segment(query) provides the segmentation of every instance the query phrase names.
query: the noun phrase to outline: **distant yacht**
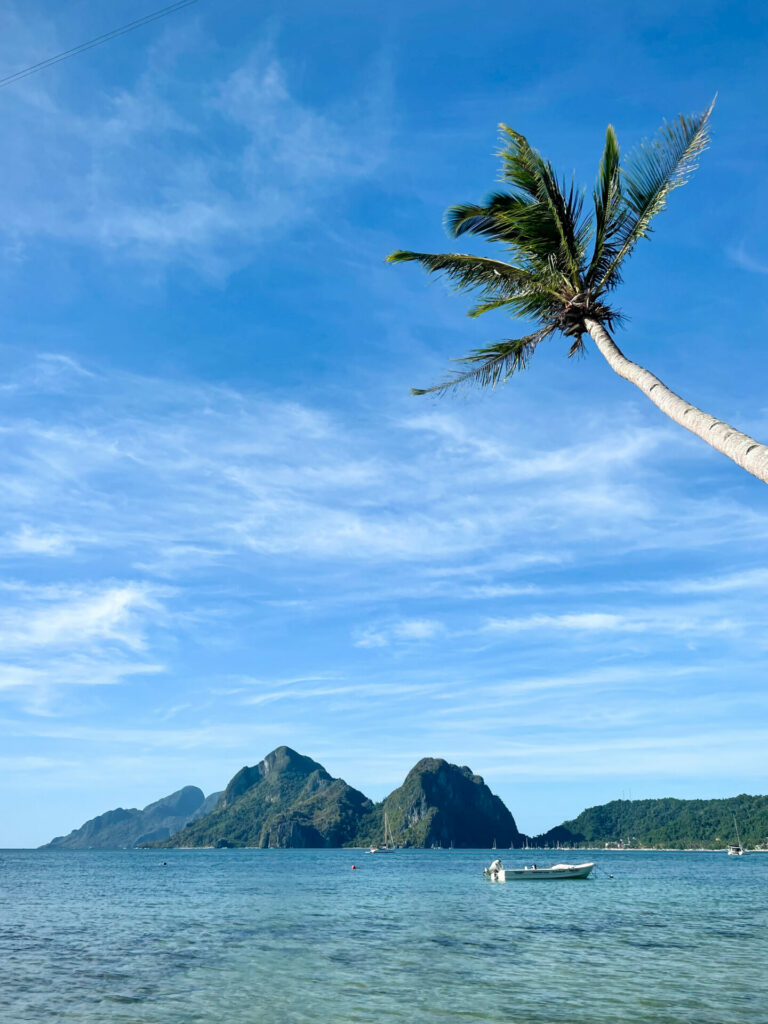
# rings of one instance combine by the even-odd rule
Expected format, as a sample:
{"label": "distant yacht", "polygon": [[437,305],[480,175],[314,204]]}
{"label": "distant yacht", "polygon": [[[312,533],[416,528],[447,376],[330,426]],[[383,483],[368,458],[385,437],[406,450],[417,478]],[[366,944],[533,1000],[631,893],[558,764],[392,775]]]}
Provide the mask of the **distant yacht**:
{"label": "distant yacht", "polygon": [[735,816],[734,814],[734,823],[737,839],[737,844],[729,845],[727,851],[729,856],[743,856],[745,852],[741,843],[738,827]]}
{"label": "distant yacht", "polygon": [[373,846],[370,847],[368,852],[372,853],[396,850],[396,848],[391,830],[389,826],[387,814],[385,810],[384,815],[384,838],[383,845]]}

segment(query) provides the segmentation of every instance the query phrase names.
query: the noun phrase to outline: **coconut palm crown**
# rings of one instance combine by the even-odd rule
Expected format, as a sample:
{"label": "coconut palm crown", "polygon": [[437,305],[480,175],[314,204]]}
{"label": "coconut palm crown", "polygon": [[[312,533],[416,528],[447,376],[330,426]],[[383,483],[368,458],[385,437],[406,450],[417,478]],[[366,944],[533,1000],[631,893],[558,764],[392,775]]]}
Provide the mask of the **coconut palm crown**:
{"label": "coconut palm crown", "polygon": [[434,387],[412,390],[415,395],[446,391],[469,383],[493,387],[527,366],[538,344],[557,333],[569,341],[569,356],[583,351],[587,334],[615,371],[640,388],[663,412],[764,481],[768,483],[768,449],[682,399],[648,371],[624,357],[609,332],[621,319],[621,313],[612,303],[612,294],[620,283],[623,266],[640,239],[649,237],[652,219],[663,209],[671,192],[687,181],[708,141],[713,102],[705,112],[665,123],[655,138],[642,143],[622,165],[615,129],[609,127],[589,210],[583,192],[566,183],[521,134],[501,124],[502,181],[508,188],[491,193],[482,205],[462,203],[447,210],[446,226],[451,236],[479,235],[506,248],[509,260],[458,253],[436,254],[398,250],[389,255],[388,262],[416,261],[431,273],[444,275],[461,291],[475,292],[475,302],[468,314],[473,317],[500,308],[537,325],[531,333],[475,350],[459,361],[465,367]]}
{"label": "coconut palm crown", "polygon": [[442,391],[467,382],[494,386],[526,366],[538,343],[558,332],[572,340],[569,356],[583,350],[586,317],[611,328],[622,316],[607,300],[621,280],[622,265],[640,239],[649,235],[651,219],[664,208],[669,192],[685,183],[707,143],[711,106],[703,115],[682,117],[662,128],[657,139],[643,143],[622,168],[619,146],[613,126],[609,126],[593,196],[593,210],[585,211],[584,194],[565,184],[523,135],[501,124],[502,180],[512,188],[490,194],[483,205],[461,204],[448,209],[445,225],[452,236],[481,235],[504,246],[512,257],[509,262],[459,253],[430,254],[398,250],[387,257],[390,262],[419,261],[429,272],[445,274],[460,290],[477,290],[477,302],[468,312],[473,318],[493,309],[508,309],[512,314],[539,322],[534,333],[477,350],[459,361],[476,365],[429,389],[412,389],[415,394]]}

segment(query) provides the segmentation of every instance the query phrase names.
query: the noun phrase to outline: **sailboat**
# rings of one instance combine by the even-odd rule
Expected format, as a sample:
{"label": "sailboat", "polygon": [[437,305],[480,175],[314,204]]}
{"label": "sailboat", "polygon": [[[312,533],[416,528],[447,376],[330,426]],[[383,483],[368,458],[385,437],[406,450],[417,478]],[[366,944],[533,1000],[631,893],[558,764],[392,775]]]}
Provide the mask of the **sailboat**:
{"label": "sailboat", "polygon": [[387,812],[385,810],[384,815],[384,840],[382,845],[374,846],[370,846],[368,853],[374,853],[379,852],[392,851],[396,849],[393,836],[388,820]]}
{"label": "sailboat", "polygon": [[737,844],[729,845],[727,851],[729,856],[743,856],[745,852],[741,843],[738,827],[735,816],[733,817],[734,825],[737,837]]}

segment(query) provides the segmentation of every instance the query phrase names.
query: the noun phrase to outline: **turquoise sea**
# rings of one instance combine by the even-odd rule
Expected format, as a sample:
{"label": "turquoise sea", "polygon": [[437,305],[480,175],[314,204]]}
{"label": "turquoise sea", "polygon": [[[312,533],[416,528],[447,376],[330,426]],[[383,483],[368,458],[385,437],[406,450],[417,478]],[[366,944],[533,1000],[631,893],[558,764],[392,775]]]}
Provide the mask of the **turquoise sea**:
{"label": "turquoise sea", "polygon": [[[731,858],[721,853],[601,852],[575,858],[597,860],[597,875],[588,881],[491,884],[480,873],[493,856],[487,851],[400,851],[370,855],[361,851],[231,850],[224,851],[0,852],[0,1020],[5,1024],[58,1021],[74,1024],[235,1024],[385,1022],[522,1022],[538,1024],[589,1022],[765,1024],[768,1014],[768,854]],[[531,853],[504,852],[505,865],[530,863]],[[538,865],[563,859],[555,853],[536,852]]]}

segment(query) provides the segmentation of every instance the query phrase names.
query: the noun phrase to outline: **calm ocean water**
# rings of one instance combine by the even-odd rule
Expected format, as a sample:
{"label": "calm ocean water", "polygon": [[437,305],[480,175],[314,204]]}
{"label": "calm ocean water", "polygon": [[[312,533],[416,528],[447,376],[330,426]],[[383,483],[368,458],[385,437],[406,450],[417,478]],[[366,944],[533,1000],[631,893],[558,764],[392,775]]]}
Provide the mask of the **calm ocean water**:
{"label": "calm ocean water", "polygon": [[[723,854],[622,852],[589,854],[599,864],[597,877],[583,882],[489,883],[480,874],[492,855],[484,851],[401,851],[371,855],[356,851],[244,851],[0,852],[0,1019],[4,1023],[244,1024],[382,1022],[589,1022],[766,1024],[768,1017],[768,854],[729,858]],[[501,853],[507,865],[530,863],[530,853]],[[536,863],[550,863],[562,858],[539,851]]]}

